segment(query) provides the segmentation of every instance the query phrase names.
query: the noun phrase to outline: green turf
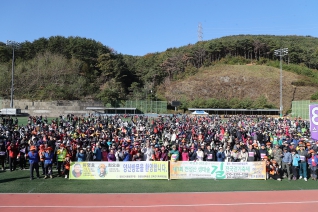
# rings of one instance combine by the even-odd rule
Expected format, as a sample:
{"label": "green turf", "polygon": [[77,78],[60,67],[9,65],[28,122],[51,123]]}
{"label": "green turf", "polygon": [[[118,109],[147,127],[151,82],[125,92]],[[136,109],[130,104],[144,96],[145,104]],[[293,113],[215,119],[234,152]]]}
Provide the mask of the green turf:
{"label": "green turf", "polygon": [[[27,125],[28,121],[28,117],[18,117],[18,124],[19,126],[23,125],[23,126]],[[46,118],[48,119],[48,123],[51,123],[51,120],[56,119],[54,116],[54,118],[50,117]],[[13,118],[14,120],[16,119],[14,118]]]}
{"label": "green turf", "polygon": [[292,181],[284,180],[280,182],[272,180],[218,180],[204,179],[182,180],[98,180],[71,180],[59,177],[56,177],[52,179],[35,179],[30,182],[28,170],[21,171],[7,172],[0,172],[0,192],[3,193],[143,193],[166,192],[213,192],[236,191],[262,191],[285,190],[308,190],[317,189],[318,183],[309,179],[307,183],[303,180]]}

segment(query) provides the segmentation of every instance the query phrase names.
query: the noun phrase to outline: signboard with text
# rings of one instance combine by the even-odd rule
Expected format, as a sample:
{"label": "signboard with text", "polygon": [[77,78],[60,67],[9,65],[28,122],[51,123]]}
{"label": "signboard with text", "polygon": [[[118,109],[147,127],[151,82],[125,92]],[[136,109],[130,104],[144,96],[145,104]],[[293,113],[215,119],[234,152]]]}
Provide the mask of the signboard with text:
{"label": "signboard with text", "polygon": [[266,169],[264,161],[254,162],[208,162],[204,161],[200,162],[181,161],[177,162],[170,162],[170,179],[196,179],[200,178],[223,179],[266,179]]}
{"label": "signboard with text", "polygon": [[71,165],[69,177],[71,179],[168,179],[169,174],[168,165],[168,161],[152,161],[120,162],[93,162],[72,162]]}

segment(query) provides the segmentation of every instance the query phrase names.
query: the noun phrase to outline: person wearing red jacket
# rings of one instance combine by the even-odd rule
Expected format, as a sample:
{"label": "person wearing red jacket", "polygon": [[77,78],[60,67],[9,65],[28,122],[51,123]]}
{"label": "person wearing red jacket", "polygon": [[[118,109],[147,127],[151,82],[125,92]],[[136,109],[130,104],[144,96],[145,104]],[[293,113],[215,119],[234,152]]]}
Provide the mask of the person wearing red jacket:
{"label": "person wearing red jacket", "polygon": [[7,149],[8,150],[9,158],[9,167],[11,172],[15,170],[16,169],[16,165],[18,150],[17,146],[13,143],[10,143],[10,144]]}

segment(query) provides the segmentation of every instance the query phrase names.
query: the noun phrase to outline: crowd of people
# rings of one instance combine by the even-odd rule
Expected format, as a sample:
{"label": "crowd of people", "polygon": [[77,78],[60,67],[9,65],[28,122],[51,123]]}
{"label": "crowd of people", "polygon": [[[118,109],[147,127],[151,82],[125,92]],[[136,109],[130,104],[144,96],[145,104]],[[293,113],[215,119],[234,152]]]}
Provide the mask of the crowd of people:
{"label": "crowd of people", "polygon": [[286,179],[290,180],[307,179],[317,180],[317,172],[318,158],[316,154],[318,149],[318,142],[310,138],[309,122],[300,118],[292,119],[287,117],[279,118],[264,116],[233,115],[225,118],[218,115],[202,116],[180,115],[166,115],[155,117],[149,117],[141,115],[123,115],[103,116],[99,115],[77,116],[71,114],[48,121],[46,117],[39,116],[35,117],[29,117],[27,126],[19,125],[18,120],[11,117],[3,117],[0,126],[0,164],[4,172],[8,167],[10,171],[30,169],[30,179],[39,178],[52,178],[56,176],[69,178],[70,161],[200,161],[237,162],[266,161],[267,178],[278,180]]}

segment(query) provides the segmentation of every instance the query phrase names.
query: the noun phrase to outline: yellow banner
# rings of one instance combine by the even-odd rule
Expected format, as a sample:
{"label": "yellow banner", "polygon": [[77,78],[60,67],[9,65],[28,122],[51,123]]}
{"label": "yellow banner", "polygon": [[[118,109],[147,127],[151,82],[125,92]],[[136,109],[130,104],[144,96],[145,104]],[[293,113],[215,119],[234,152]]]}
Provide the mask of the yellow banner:
{"label": "yellow banner", "polygon": [[70,179],[168,179],[169,176],[168,163],[167,161],[153,161],[119,162],[106,162],[72,162],[70,169]]}
{"label": "yellow banner", "polygon": [[266,179],[266,165],[264,161],[256,162],[205,162],[207,161],[200,162],[181,161],[177,162],[170,162],[170,179],[192,179],[201,178],[224,179]]}

